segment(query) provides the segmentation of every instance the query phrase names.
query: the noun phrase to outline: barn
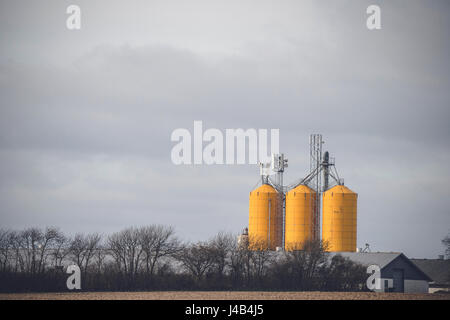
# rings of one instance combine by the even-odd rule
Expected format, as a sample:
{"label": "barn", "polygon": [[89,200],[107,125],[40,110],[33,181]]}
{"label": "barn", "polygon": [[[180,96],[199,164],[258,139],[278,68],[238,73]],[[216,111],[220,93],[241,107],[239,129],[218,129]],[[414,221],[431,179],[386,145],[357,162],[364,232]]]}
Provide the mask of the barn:
{"label": "barn", "polygon": [[450,259],[445,260],[442,256],[438,259],[410,259],[415,264],[429,276],[432,280],[429,285],[429,293],[440,292],[450,292]]}
{"label": "barn", "polygon": [[414,263],[402,253],[384,252],[341,252],[332,254],[333,256],[338,254],[355,262],[363,265],[367,267],[371,265],[378,265],[381,271],[381,289],[375,290],[373,291],[390,292],[421,293],[428,293],[429,289],[429,282],[433,280],[426,274]]}

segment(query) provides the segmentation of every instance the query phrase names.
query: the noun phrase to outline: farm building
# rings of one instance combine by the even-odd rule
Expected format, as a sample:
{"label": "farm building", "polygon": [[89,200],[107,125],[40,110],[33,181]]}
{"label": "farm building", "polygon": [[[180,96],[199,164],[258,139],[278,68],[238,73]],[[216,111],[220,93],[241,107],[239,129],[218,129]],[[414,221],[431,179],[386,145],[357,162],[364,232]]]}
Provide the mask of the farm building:
{"label": "farm building", "polygon": [[444,260],[443,257],[439,259],[410,259],[415,264],[429,276],[432,280],[429,285],[429,293],[433,293],[439,291],[450,291],[450,259]]}
{"label": "farm building", "polygon": [[429,282],[433,280],[426,274],[421,269],[402,253],[395,253],[375,252],[371,253],[353,252],[340,252],[338,253],[332,253],[332,256],[338,254],[364,266],[376,265],[379,266],[381,273],[381,288],[373,291],[390,292],[421,293],[428,293],[429,289]]}

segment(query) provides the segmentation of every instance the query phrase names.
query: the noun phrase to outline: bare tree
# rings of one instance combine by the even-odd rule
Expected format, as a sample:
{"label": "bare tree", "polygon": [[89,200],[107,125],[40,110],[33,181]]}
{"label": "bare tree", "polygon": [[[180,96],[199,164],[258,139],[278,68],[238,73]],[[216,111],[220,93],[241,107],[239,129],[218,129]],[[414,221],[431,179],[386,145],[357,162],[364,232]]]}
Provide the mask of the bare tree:
{"label": "bare tree", "polygon": [[214,255],[213,250],[209,244],[204,242],[198,242],[198,243],[190,245],[185,246],[179,253],[175,255],[177,260],[180,261],[185,270],[189,272],[197,281],[201,281],[204,275],[209,271],[211,267],[214,263]]}
{"label": "bare tree", "polygon": [[53,266],[61,268],[62,266],[63,261],[70,253],[70,239],[63,234],[62,233],[54,239],[53,249],[51,253],[53,261]]}
{"label": "bare tree", "polygon": [[443,240],[442,238],[442,243],[445,247],[445,254],[448,259],[450,259],[450,234],[448,234]]}
{"label": "bare tree", "polygon": [[272,252],[267,249],[256,249],[258,250],[253,250],[253,251],[250,257],[251,267],[251,273],[254,278],[259,279],[266,275],[268,268],[269,267],[273,257]]}
{"label": "bare tree", "polygon": [[153,275],[158,262],[161,258],[173,255],[180,251],[180,242],[175,236],[173,228],[159,225],[150,225],[139,229],[139,243],[145,255],[144,259],[145,261],[146,274]]}
{"label": "bare tree", "polygon": [[70,255],[74,263],[76,263],[80,268],[84,265],[83,264],[85,257],[85,253],[88,245],[86,237],[82,234],[81,233],[77,233],[71,240],[70,242],[70,246],[69,251],[70,251]]}
{"label": "bare tree", "polygon": [[87,244],[85,256],[85,260],[84,271],[86,272],[88,268],[92,258],[94,254],[100,247],[101,242],[102,238],[98,233],[92,233],[87,236],[86,239]]}
{"label": "bare tree", "polygon": [[210,240],[210,245],[212,250],[213,258],[213,271],[218,275],[222,276],[226,272],[226,268],[230,265],[230,256],[233,245],[234,236],[228,233],[223,232],[219,232],[217,235]]}
{"label": "bare tree", "polygon": [[285,254],[286,261],[289,266],[289,268],[292,272],[292,279],[300,284],[305,288],[311,287],[314,280],[318,278],[318,275],[321,265],[327,262],[326,251],[328,247],[327,243],[319,240],[310,240],[300,244],[296,244],[293,248],[302,248],[299,250],[288,250]]}
{"label": "bare tree", "polygon": [[44,271],[47,261],[47,259],[50,254],[50,250],[54,244],[57,240],[59,238],[63,236],[61,232],[57,228],[53,227],[47,227],[45,231],[42,234],[41,242],[38,246],[39,257],[38,261],[37,270],[39,273]]}
{"label": "bare tree", "polygon": [[237,280],[242,277],[244,277],[248,286],[255,278],[260,278],[265,275],[272,260],[272,255],[270,251],[267,247],[267,242],[263,239],[253,236],[249,236],[243,243],[237,243],[237,241],[232,241],[232,248],[230,256],[230,266],[232,271],[233,277]]}
{"label": "bare tree", "polygon": [[248,250],[248,243],[238,243],[236,236],[231,239],[230,246],[230,252],[229,261],[230,273],[234,283],[239,284],[244,276],[245,272],[245,268],[244,263],[245,259],[245,255]]}
{"label": "bare tree", "polygon": [[[96,233],[86,235],[77,234],[70,240],[56,228],[48,227],[43,231],[37,228],[29,228],[22,231],[9,231],[0,229],[0,272],[4,272],[1,276],[9,282],[9,286],[27,286],[30,273],[37,284],[52,278],[43,273],[50,262],[56,267],[61,267],[67,257],[79,265],[85,275],[86,288],[126,288],[161,287],[180,288],[173,280],[188,275],[192,277],[198,285],[210,288],[240,288],[245,287],[265,289],[272,288],[303,290],[360,290],[366,276],[364,268],[354,264],[347,259],[336,257],[330,261],[326,256],[327,244],[319,241],[308,241],[294,246],[283,253],[275,254],[267,248],[267,242],[254,237],[240,237],[240,242],[235,236],[221,232],[208,241],[187,245],[180,244],[171,227],[152,225],[146,227],[125,229],[108,237],[106,243],[102,244],[102,237]],[[135,276],[140,272],[156,277],[151,281],[143,281]],[[28,273],[23,277],[8,278],[9,272]],[[182,275],[174,275],[180,266],[184,271]],[[442,242],[448,249],[449,235]],[[181,287],[193,282],[182,282]],[[14,279],[24,279],[21,284]]]}
{"label": "bare tree", "polygon": [[101,237],[98,233],[94,233],[86,235],[80,234],[75,235],[71,242],[70,249],[71,256],[73,257],[75,263],[85,272],[86,272],[88,268],[95,251],[97,250],[101,241]]}
{"label": "bare tree", "polygon": [[6,271],[8,264],[10,256],[11,247],[12,247],[11,235],[11,231],[2,229],[0,229],[0,259],[1,271]]}
{"label": "bare tree", "polygon": [[108,251],[104,245],[100,243],[97,247],[93,254],[94,265],[95,267],[95,272],[99,274],[103,272],[105,268],[105,261],[108,255]]}
{"label": "bare tree", "polygon": [[34,274],[38,271],[39,261],[39,249],[42,244],[44,238],[44,234],[40,229],[36,228],[29,228],[24,230],[20,234],[20,243],[23,249],[21,253],[23,253],[22,268],[26,272]]}
{"label": "bare tree", "polygon": [[108,239],[108,245],[111,251],[111,253],[119,269],[124,271],[125,273],[131,277],[134,277],[138,271],[142,261],[143,251],[140,242],[140,233],[138,229],[132,227],[116,233],[112,234]]}
{"label": "bare tree", "polygon": [[10,240],[10,243],[12,250],[13,257],[11,257],[11,267],[14,272],[20,272],[18,271],[26,272],[24,259],[23,254],[23,245],[22,232],[12,231],[9,236]]}
{"label": "bare tree", "polygon": [[320,289],[322,289],[337,291],[359,291],[363,288],[365,288],[365,283],[367,278],[366,267],[340,255],[334,255],[329,264],[323,267],[321,278],[322,282]]}
{"label": "bare tree", "polygon": [[260,280],[265,275],[272,260],[272,255],[271,251],[267,247],[267,242],[263,239],[253,236],[254,237],[249,236],[248,247],[242,249],[244,254],[244,264],[246,272],[247,278],[248,283],[253,279]]}

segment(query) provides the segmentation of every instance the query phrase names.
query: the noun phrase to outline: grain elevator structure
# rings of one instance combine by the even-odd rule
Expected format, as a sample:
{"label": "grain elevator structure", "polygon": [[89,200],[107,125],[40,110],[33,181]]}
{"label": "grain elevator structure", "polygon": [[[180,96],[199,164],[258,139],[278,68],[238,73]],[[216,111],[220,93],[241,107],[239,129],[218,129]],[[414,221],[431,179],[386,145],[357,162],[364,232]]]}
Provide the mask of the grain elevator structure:
{"label": "grain elevator structure", "polygon": [[339,178],[334,161],[330,156],[328,152],[322,153],[323,140],[321,134],[311,134],[310,139],[310,170],[308,174],[291,185],[283,185],[283,173],[288,163],[283,154],[272,155],[271,163],[260,163],[260,171],[261,179],[257,188],[250,192],[249,206],[248,242],[251,249],[288,250],[301,250],[306,241],[322,239],[328,246],[328,251],[335,252],[356,252],[357,226],[357,194],[344,185],[344,180]]}

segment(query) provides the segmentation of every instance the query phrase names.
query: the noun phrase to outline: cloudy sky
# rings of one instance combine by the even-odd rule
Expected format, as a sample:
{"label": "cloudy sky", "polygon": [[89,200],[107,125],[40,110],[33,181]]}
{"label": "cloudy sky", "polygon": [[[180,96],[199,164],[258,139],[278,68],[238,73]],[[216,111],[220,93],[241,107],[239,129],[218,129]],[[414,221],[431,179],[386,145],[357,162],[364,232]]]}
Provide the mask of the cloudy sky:
{"label": "cloudy sky", "polygon": [[[358,193],[358,247],[368,243],[374,251],[401,251],[412,257],[434,257],[444,252],[440,241],[450,230],[450,125],[450,39],[450,4],[447,0],[417,1],[316,1],[216,0],[162,1],[33,1],[1,0],[0,10],[0,227],[18,229],[30,226],[58,226],[67,233],[98,231],[107,234],[126,227],[157,223],[174,226],[179,236],[186,240],[203,240],[222,230],[238,233],[248,222],[248,195],[259,179],[257,165],[174,166],[170,159],[172,131],[179,127],[193,130],[193,120],[202,120],[204,128],[280,128],[280,149],[290,160],[284,181],[291,182],[307,174],[309,167],[309,133],[323,133],[325,147],[336,159],[336,165],[347,186]],[[366,9],[371,3],[381,6],[382,30],[370,31],[366,28]],[[66,9],[69,4],[79,4],[82,13],[81,30],[68,30]]]}

